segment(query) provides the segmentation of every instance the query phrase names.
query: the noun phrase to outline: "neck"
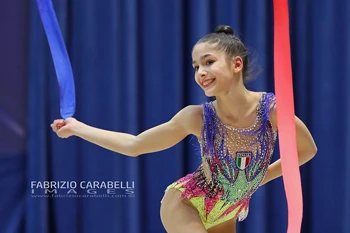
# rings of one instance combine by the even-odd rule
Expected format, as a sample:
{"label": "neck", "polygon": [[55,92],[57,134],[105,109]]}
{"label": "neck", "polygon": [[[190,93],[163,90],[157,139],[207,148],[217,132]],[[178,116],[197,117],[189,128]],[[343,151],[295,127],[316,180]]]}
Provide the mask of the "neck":
{"label": "neck", "polygon": [[221,95],[217,96],[216,99],[217,113],[224,118],[231,119],[235,121],[240,119],[244,117],[251,112],[251,109],[256,107],[256,93],[250,91],[246,89],[245,85],[239,85],[237,88]]}

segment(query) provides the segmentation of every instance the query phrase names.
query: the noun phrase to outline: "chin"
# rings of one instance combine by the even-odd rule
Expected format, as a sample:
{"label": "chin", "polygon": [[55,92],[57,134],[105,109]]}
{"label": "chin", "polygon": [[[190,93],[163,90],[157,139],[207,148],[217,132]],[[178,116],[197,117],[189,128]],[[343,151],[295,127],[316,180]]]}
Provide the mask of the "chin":
{"label": "chin", "polygon": [[204,94],[208,97],[214,97],[218,94],[212,91],[204,91]]}
{"label": "chin", "polygon": [[220,93],[221,91],[222,93],[222,88],[220,88],[216,85],[215,85],[217,83],[213,83],[215,84],[212,86],[207,89],[203,89],[204,93],[207,97],[215,97],[219,95]]}

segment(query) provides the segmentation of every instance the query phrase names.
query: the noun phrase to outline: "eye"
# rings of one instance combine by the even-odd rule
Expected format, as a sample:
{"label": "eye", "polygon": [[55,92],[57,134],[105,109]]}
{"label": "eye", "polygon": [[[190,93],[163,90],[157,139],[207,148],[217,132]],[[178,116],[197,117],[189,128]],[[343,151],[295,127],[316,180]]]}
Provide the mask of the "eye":
{"label": "eye", "polygon": [[193,68],[196,72],[197,70],[198,72],[199,66],[195,66]]}
{"label": "eye", "polygon": [[212,60],[207,60],[206,63],[206,65],[210,65],[214,63],[214,61]]}

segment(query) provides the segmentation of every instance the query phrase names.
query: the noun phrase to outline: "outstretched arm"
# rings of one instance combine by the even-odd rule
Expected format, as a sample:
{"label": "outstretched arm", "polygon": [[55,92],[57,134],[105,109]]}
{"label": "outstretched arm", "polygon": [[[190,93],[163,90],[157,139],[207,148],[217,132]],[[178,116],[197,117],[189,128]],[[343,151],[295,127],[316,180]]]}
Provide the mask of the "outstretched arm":
{"label": "outstretched arm", "polygon": [[137,156],[143,154],[164,150],[173,146],[185,138],[188,134],[193,134],[199,137],[202,124],[202,106],[192,105],[194,106],[187,106],[176,114],[170,121],[150,129],[136,136],[131,134],[110,131],[97,128],[87,125],[72,118],[65,119],[66,125],[59,129],[56,127],[64,120],[55,120],[51,126],[58,136],[64,138],[74,135],[79,137],[85,140],[115,152],[130,156]]}
{"label": "outstretched arm", "polygon": [[[296,132],[297,148],[299,164],[300,166],[304,164],[313,158],[317,152],[317,148],[313,138],[311,134],[305,124],[297,117],[295,117],[296,127]],[[268,182],[281,176],[282,175],[281,162],[279,158],[278,160],[271,164],[268,169],[265,177],[263,181],[260,186],[261,186]],[[273,111],[270,116],[271,124],[277,129],[277,116],[276,111]]]}

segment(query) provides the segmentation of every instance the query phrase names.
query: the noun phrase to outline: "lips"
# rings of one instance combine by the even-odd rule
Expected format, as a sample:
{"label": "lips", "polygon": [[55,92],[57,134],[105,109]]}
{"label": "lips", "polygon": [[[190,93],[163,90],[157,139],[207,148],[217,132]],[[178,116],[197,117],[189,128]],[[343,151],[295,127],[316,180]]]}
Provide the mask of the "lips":
{"label": "lips", "polygon": [[215,78],[210,78],[212,79],[208,79],[201,81],[201,86],[204,88],[206,88],[210,86],[215,80]]}

